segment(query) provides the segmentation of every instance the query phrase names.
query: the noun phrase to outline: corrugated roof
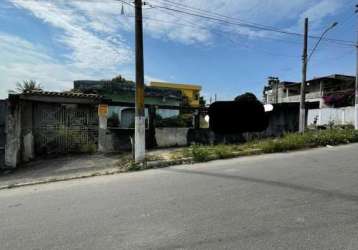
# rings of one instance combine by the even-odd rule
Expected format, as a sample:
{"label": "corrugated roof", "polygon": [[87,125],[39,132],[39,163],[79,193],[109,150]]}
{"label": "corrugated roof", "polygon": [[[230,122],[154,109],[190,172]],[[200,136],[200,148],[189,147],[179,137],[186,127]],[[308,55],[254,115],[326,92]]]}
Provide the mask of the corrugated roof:
{"label": "corrugated roof", "polygon": [[[127,82],[98,81],[83,80],[79,80],[74,82],[74,87],[79,90],[83,92],[90,93],[99,93],[104,96],[111,95],[120,95],[124,93],[130,93],[134,95],[136,87],[134,82],[127,81]],[[157,87],[147,86],[145,84],[144,88],[145,96],[152,97],[163,97],[175,99],[181,99],[181,93],[179,90],[171,89],[165,89]]]}
{"label": "corrugated roof", "polygon": [[71,92],[58,92],[40,91],[27,91],[23,93],[22,94],[22,95],[29,96],[38,96],[57,97],[66,97],[77,98],[96,99],[101,99],[102,97],[102,96],[95,94],[87,94]]}

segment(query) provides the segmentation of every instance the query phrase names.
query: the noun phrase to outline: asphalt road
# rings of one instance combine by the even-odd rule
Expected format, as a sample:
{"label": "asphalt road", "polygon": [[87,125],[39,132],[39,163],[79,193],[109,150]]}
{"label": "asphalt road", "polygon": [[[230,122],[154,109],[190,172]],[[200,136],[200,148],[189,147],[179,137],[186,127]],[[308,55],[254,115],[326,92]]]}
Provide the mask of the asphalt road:
{"label": "asphalt road", "polygon": [[266,155],[169,168],[42,185],[16,189],[0,191],[0,249],[197,249],[358,249],[358,144],[354,145],[311,150],[285,154]]}

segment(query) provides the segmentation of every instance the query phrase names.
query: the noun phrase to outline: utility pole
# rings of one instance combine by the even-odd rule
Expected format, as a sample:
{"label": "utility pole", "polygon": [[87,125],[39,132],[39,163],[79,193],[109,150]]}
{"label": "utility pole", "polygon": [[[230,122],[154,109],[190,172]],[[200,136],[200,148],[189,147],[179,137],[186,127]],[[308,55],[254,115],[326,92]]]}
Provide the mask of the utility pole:
{"label": "utility pole", "polygon": [[300,102],[299,127],[299,132],[303,133],[305,132],[306,124],[306,119],[305,94],[306,85],[307,71],[307,57],[308,37],[308,18],[305,18],[304,37],[304,43],[303,50],[302,63],[303,61],[302,68],[302,73],[301,94]]}
{"label": "utility pole", "polygon": [[144,100],[144,70],[143,47],[143,41],[142,6],[142,0],[135,0],[135,34],[136,66],[136,81],[135,104],[135,140],[134,157],[136,163],[140,163],[144,162],[145,158],[145,123]]}
{"label": "utility pole", "polygon": [[[358,26],[357,29],[357,38],[356,51],[356,72],[355,89],[355,125],[355,129],[358,129]],[[356,7],[355,13],[358,13],[358,5],[354,6]],[[357,23],[358,25],[358,22]]]}

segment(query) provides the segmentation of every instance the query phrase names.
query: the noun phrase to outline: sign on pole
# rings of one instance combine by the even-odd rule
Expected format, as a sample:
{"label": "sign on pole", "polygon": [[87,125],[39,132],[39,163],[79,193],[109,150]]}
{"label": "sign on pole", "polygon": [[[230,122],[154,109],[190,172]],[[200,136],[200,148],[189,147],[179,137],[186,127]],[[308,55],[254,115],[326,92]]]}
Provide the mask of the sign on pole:
{"label": "sign on pole", "polygon": [[98,113],[99,117],[107,117],[109,111],[109,107],[108,104],[99,104],[98,109]]}

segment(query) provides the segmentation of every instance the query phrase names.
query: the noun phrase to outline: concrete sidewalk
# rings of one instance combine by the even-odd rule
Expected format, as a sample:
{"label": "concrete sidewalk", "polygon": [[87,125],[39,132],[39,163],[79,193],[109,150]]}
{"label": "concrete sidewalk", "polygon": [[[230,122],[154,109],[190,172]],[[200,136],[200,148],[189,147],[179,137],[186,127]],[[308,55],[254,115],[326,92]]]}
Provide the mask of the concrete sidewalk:
{"label": "concrete sidewalk", "polygon": [[89,176],[90,175],[102,174],[105,172],[120,172],[122,167],[121,163],[126,159],[130,158],[130,154],[126,153],[127,154],[105,154],[83,155],[74,155],[57,158],[38,160],[24,165],[14,170],[6,170],[0,172],[0,189],[2,188],[11,187],[26,183],[45,182],[66,179],[70,179]]}
{"label": "concrete sidewalk", "polygon": [[[38,184],[50,182],[84,178],[101,175],[115,174],[128,171],[132,157],[130,152],[125,153],[107,154],[81,155],[70,155],[56,158],[37,160],[23,165],[17,169],[9,170],[0,170],[0,189],[4,189],[22,186]],[[156,168],[176,164],[188,163],[188,159],[180,159],[174,160],[170,159],[172,153],[180,148],[168,148],[166,149],[159,149],[147,151],[146,155],[148,168]]]}

